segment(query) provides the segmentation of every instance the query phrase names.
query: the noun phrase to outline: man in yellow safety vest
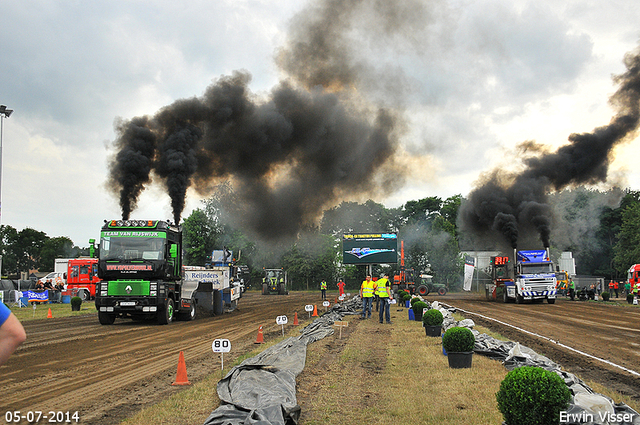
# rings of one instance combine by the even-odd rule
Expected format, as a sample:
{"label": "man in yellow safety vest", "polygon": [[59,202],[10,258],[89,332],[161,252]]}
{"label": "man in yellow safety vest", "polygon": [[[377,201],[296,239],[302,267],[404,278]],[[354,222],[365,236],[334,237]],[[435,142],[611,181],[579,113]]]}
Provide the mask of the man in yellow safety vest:
{"label": "man in yellow safety vest", "polygon": [[391,292],[387,273],[383,277],[376,282],[377,286],[375,292],[375,293],[379,298],[380,302],[379,315],[379,322],[383,324],[383,316],[385,316],[387,324],[391,324],[390,317],[390,308]]}
{"label": "man in yellow safety vest", "polygon": [[367,275],[365,281],[363,281],[360,290],[360,296],[362,299],[363,304],[363,308],[361,316],[362,319],[366,319],[371,317],[372,305],[374,294],[375,288],[375,284],[372,280],[371,275]]}

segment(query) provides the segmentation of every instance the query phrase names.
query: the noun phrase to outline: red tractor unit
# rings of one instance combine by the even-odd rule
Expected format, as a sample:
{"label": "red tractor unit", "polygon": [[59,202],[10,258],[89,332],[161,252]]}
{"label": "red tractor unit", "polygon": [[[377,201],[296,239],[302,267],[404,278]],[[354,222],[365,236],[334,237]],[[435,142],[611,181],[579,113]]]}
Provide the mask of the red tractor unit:
{"label": "red tractor unit", "polygon": [[100,281],[97,274],[98,268],[98,258],[77,258],[77,259],[68,259],[67,280],[67,290],[75,294],[86,302],[91,299],[95,299],[96,289],[96,285]]}

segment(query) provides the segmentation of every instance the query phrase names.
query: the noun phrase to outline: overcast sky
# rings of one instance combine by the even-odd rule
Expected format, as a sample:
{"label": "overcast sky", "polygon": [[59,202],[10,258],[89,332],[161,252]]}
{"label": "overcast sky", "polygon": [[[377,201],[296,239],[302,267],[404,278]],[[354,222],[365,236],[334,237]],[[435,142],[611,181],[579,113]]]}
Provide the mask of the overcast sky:
{"label": "overcast sky", "polygon": [[[107,189],[108,159],[114,152],[114,120],[152,114],[178,99],[202,96],[207,86],[220,77],[242,69],[252,75],[251,90],[257,94],[269,92],[283,77],[274,61],[275,54],[286,42],[292,18],[311,4],[301,0],[231,0],[175,2],[157,0],[104,2],[23,0],[0,5],[0,26],[3,39],[0,43],[0,103],[15,111],[4,123],[2,159],[1,222],[21,230],[27,226],[45,232],[49,237],[67,236],[80,246],[87,246],[89,238],[98,238],[103,220],[121,217],[117,198]],[[388,99],[389,88],[380,91],[381,101],[402,103],[408,122],[401,140],[402,149],[419,160],[407,163],[410,177],[400,191],[374,201],[393,207],[428,196],[467,195],[481,174],[496,167],[513,167],[510,157],[516,144],[531,139],[555,148],[565,143],[572,132],[588,132],[609,122],[614,113],[607,100],[616,89],[611,77],[624,71],[623,56],[637,47],[640,36],[640,4],[637,0],[593,1],[425,0],[423,13],[407,16],[405,33],[379,40],[376,29],[352,23],[349,52],[359,63],[378,71],[390,70],[410,84],[411,90],[398,92],[402,99]],[[618,147],[608,181],[640,191],[640,172],[636,171],[640,156],[640,139]],[[159,185],[145,190],[130,218],[171,219],[170,200]],[[183,218],[200,205],[199,195],[189,190]]]}

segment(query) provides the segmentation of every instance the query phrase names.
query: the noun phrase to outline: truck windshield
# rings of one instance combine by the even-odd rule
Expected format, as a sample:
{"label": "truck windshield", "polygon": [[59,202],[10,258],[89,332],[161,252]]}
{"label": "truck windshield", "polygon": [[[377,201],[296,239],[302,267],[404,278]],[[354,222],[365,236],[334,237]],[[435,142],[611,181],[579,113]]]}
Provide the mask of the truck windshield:
{"label": "truck windshield", "polygon": [[528,274],[549,273],[553,273],[553,267],[551,263],[543,264],[530,263],[528,264],[522,264],[522,274]]}
{"label": "truck windshield", "polygon": [[131,237],[101,237],[100,260],[160,260],[164,259],[164,253],[165,239],[155,238]]}

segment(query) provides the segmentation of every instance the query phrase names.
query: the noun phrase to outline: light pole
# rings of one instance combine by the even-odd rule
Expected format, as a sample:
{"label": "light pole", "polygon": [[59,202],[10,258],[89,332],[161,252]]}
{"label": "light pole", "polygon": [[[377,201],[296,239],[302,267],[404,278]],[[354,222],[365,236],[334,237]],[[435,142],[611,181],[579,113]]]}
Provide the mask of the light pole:
{"label": "light pole", "polygon": [[7,109],[6,105],[0,105],[0,225],[2,220],[1,209],[1,205],[2,199],[1,195],[2,181],[2,149],[3,143],[2,145],[3,133],[3,123],[5,118],[9,118],[13,111],[12,109]]}

